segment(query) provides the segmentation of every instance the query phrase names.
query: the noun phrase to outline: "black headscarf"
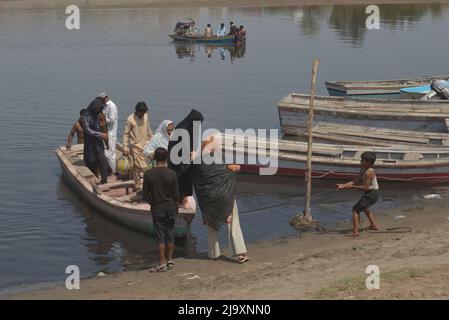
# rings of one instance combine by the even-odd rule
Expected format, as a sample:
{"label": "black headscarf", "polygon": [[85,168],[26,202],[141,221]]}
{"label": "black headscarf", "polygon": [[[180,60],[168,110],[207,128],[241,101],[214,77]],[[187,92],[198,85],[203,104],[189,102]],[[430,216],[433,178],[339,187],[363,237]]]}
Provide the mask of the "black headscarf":
{"label": "black headscarf", "polygon": [[[176,165],[172,163],[170,157],[168,163],[169,168],[173,169],[177,173],[180,195],[181,199],[182,197],[191,196],[193,193],[192,180],[192,176],[191,163],[182,163]],[[204,119],[203,115],[198,111],[193,108],[186,118],[176,125],[175,129],[183,129],[188,131],[190,139],[190,148],[188,157],[190,158],[190,154],[193,150],[193,138],[194,140],[193,123],[194,121],[198,121],[202,122]],[[168,150],[170,155],[173,147],[180,143],[183,143],[181,136],[177,141],[169,141]],[[182,154],[182,148],[178,155],[179,157],[188,156]]]}

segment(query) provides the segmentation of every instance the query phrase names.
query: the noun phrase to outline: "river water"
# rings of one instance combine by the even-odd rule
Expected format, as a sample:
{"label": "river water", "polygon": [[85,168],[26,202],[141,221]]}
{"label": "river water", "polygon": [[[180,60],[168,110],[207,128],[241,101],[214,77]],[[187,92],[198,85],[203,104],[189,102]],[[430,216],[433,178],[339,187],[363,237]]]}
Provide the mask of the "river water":
{"label": "river water", "polygon": [[[82,201],[64,182],[54,152],[56,147],[65,144],[66,137],[81,108],[86,106],[98,92],[106,90],[119,107],[119,133],[123,130],[124,120],[132,111],[137,101],[143,100],[150,104],[150,116],[153,129],[164,119],[181,120],[193,106],[203,113],[206,127],[223,128],[279,128],[276,103],[288,92],[308,92],[312,57],[317,56],[321,61],[318,74],[319,93],[326,94],[323,81],[337,79],[379,79],[411,77],[416,75],[446,73],[448,44],[445,36],[449,26],[449,7],[440,4],[420,5],[380,5],[381,30],[366,30],[365,25],[365,6],[260,7],[248,8],[148,8],[82,9],[81,30],[66,31],[64,10],[8,10],[0,12],[0,171],[0,289],[20,287],[43,282],[64,281],[66,265],[79,265],[82,276],[90,276],[100,271],[108,272],[146,268],[156,261],[156,244],[151,238],[124,229],[104,219]],[[244,233],[248,243],[296,234],[287,221],[302,207],[304,186],[300,179],[243,177],[237,190]],[[227,47],[189,46],[176,45],[167,37],[176,22],[191,17],[201,25],[233,21],[246,27],[248,34],[247,46],[236,51]],[[349,219],[351,206],[359,194],[332,192],[334,182],[314,184],[313,215],[329,226]],[[385,184],[378,210],[396,207],[419,200],[429,187]],[[205,254],[207,235],[198,216],[193,222],[191,235],[186,243],[177,247],[176,256],[192,256]]]}

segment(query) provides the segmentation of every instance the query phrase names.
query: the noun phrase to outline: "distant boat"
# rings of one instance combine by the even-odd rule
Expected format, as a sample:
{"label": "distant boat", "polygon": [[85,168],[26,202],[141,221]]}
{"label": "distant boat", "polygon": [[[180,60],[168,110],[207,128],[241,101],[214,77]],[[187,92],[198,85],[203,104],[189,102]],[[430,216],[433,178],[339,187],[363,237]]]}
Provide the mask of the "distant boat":
{"label": "distant boat", "polygon": [[[416,131],[425,132],[444,133],[448,132],[448,123],[445,119],[449,119],[449,102],[442,100],[430,101],[408,100],[356,99],[338,97],[316,96],[314,102],[314,123],[335,123],[343,130],[348,126],[359,126],[367,129],[372,128]],[[278,109],[281,128],[283,133],[291,135],[304,136],[306,131],[306,124],[309,107],[310,95],[291,93],[284,97],[278,104]],[[376,132],[372,132],[373,139]]]}
{"label": "distant boat", "polygon": [[[152,216],[150,213],[150,206],[140,197],[130,191],[134,186],[133,180],[119,179],[115,176],[108,177],[108,180],[114,180],[102,185],[96,185],[99,181],[97,177],[85,166],[82,159],[83,151],[83,145],[73,145],[71,151],[67,151],[65,147],[60,147],[55,151],[61,167],[63,175],[74,191],[75,191],[89,204],[107,217],[126,227],[145,233],[152,235],[154,231]],[[188,210],[181,207],[175,225],[175,237],[185,237],[195,214],[196,210]],[[118,156],[121,156],[119,149]]]}
{"label": "distant boat", "polygon": [[439,79],[449,80],[449,75],[437,75],[433,76],[424,76],[412,79],[382,80],[352,81],[327,81],[325,84],[330,96],[359,95],[399,95],[401,89],[405,88],[421,86],[430,84],[432,80]]}
{"label": "distant boat", "polygon": [[[395,146],[391,147],[340,145],[321,143],[313,143],[312,175],[313,179],[326,179],[351,180],[360,174],[360,155],[365,151],[372,151],[376,153],[377,159],[375,165],[377,179],[381,181],[422,182],[449,182],[449,148],[445,147],[425,148],[402,146]],[[282,176],[295,176],[304,177],[307,158],[307,142],[285,140],[285,138],[277,141],[278,148],[277,152],[278,160],[276,174]],[[241,136],[234,136],[234,145],[230,144],[224,145],[223,149],[235,152],[239,150],[244,153],[245,157],[255,159],[260,152],[257,145],[270,145],[270,140],[248,143],[246,147],[239,147],[238,145],[255,138],[245,138]],[[241,164],[241,173],[258,174],[261,167],[266,167],[266,163],[257,162]],[[263,158],[267,154],[263,152]]]}
{"label": "distant boat", "polygon": [[208,37],[199,35],[197,36],[190,36],[174,34],[170,34],[169,37],[176,41],[189,41],[201,43],[209,43],[213,44],[228,43],[235,43],[236,41],[235,35],[230,35],[218,37],[216,36]]}

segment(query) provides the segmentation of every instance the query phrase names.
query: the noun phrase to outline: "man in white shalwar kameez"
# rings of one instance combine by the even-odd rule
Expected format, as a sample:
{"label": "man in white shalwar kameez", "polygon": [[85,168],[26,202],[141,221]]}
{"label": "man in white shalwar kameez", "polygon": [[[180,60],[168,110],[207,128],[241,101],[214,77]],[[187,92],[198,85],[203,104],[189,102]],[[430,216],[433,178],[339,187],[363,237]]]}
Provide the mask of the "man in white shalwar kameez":
{"label": "man in white shalwar kameez", "polygon": [[109,149],[105,148],[104,152],[107,159],[113,175],[116,173],[116,146],[117,138],[118,116],[118,111],[117,107],[114,102],[112,102],[106,93],[102,91],[99,95],[105,105],[102,112],[105,114],[108,129]]}

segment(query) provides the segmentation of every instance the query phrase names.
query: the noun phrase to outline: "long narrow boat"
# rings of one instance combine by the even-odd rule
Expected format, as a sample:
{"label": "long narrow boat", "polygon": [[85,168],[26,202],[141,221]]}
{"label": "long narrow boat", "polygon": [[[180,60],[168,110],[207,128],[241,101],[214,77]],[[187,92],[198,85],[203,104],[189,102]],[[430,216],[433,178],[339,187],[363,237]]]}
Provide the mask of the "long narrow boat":
{"label": "long narrow boat", "polygon": [[202,43],[220,44],[221,43],[234,43],[236,42],[235,35],[216,37],[218,36],[215,36],[209,37],[197,35],[199,36],[189,36],[173,34],[170,34],[169,37],[176,41],[188,41]]}
{"label": "long narrow boat", "polygon": [[[375,165],[377,178],[382,181],[425,182],[449,182],[449,148],[444,147],[426,148],[419,148],[415,146],[402,146],[386,147],[341,145],[318,143],[313,143],[312,164],[313,170],[312,177],[316,179],[332,179],[349,180],[354,178],[360,173],[360,155],[365,151],[372,151],[376,153],[377,159]],[[278,159],[278,166],[277,175],[288,176],[304,176],[307,158],[307,142],[280,140],[258,140],[258,145],[271,145],[275,143],[278,147],[269,151]],[[249,141],[258,139],[239,136],[229,136],[235,143],[223,143],[223,150],[243,154],[246,158],[250,157],[257,160],[252,163],[245,161],[242,165],[242,172],[257,174],[261,167],[266,167],[266,152],[257,149],[257,142],[249,143]]]}
{"label": "long narrow boat", "polygon": [[[448,129],[446,119],[449,119],[449,104],[443,100],[431,101],[403,100],[359,99],[346,99],[341,97],[316,96],[314,102],[314,123],[338,123],[342,128],[352,125],[361,127],[441,133],[446,133]],[[282,131],[287,134],[300,136],[305,134],[307,117],[309,107],[310,95],[292,93],[284,97],[278,104],[279,117]]]}
{"label": "long narrow boat", "polygon": [[430,84],[432,80],[439,79],[449,80],[449,75],[435,75],[433,76],[424,76],[412,79],[379,80],[355,81],[328,81],[325,83],[328,91],[331,96],[354,95],[399,95],[402,88],[422,86]]}
{"label": "long narrow boat", "polygon": [[[60,147],[55,151],[59,162],[61,166],[63,175],[72,188],[89,204],[107,217],[117,222],[126,227],[149,234],[153,234],[154,230],[152,218],[149,204],[134,193],[130,192],[133,186],[133,181],[125,179],[118,179],[114,176],[108,177],[108,183],[103,185],[98,185],[99,181],[97,177],[85,166],[82,159],[83,149],[83,145],[73,145],[71,151],[67,151],[65,147]],[[189,227],[194,217],[196,210],[191,210],[180,208],[175,227],[175,237],[185,237]],[[118,149],[118,156],[122,155]]]}

